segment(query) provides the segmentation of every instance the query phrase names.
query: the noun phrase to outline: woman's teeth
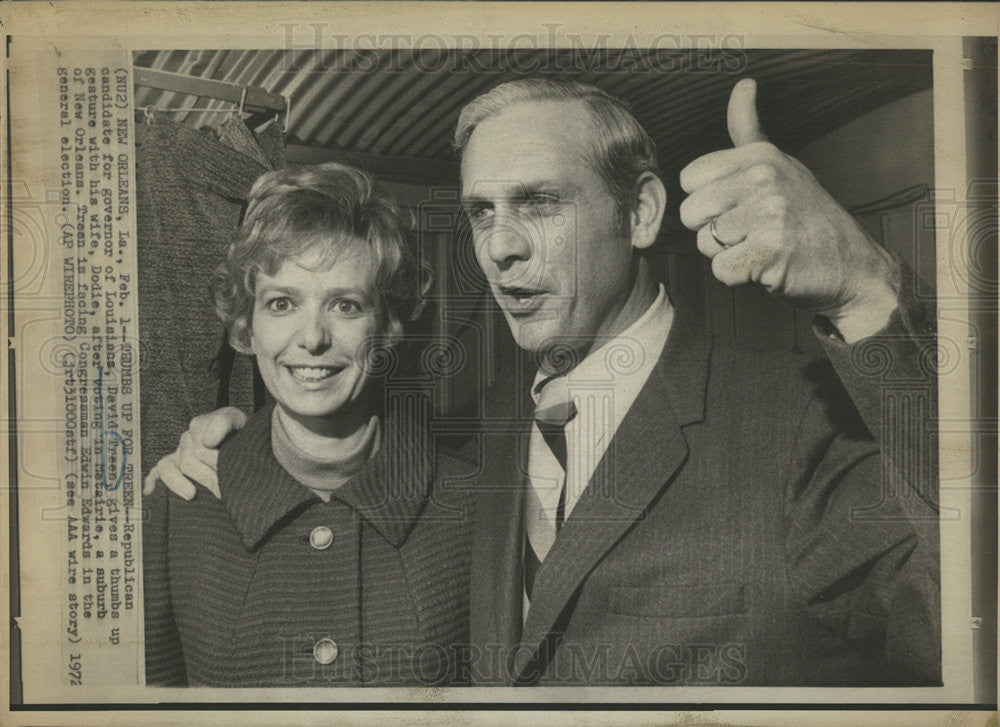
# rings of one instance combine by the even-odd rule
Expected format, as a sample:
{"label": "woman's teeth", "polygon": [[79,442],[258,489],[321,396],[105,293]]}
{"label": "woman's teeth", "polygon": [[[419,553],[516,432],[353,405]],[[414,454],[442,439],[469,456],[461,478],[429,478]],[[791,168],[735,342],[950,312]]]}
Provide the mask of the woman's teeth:
{"label": "woman's teeth", "polygon": [[328,367],[324,366],[320,367],[304,366],[286,366],[293,378],[304,381],[319,381],[330,377],[334,375],[337,370],[333,367]]}

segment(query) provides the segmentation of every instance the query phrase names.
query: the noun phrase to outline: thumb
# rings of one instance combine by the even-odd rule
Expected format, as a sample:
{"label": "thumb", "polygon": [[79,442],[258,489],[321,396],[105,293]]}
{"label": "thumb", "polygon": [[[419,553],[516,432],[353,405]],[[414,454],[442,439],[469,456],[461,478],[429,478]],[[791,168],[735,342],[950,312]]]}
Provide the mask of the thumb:
{"label": "thumb", "polygon": [[757,83],[752,79],[743,79],[734,86],[729,100],[727,112],[727,124],[730,137],[735,147],[757,142],[768,140],[761,129],[756,106]]}

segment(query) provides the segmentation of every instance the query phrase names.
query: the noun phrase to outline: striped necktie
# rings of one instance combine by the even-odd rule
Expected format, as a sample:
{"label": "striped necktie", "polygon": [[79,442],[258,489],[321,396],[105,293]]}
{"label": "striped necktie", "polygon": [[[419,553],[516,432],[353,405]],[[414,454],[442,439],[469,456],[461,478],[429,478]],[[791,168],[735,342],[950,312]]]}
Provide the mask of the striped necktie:
{"label": "striped necktie", "polygon": [[[549,479],[541,483],[532,477],[525,502],[524,586],[526,607],[531,598],[535,577],[542,562],[550,550],[564,521],[567,450],[565,426],[577,414],[574,402],[568,396],[568,391],[564,385],[552,386],[547,382],[544,386],[534,416],[534,421],[550,453],[557,463],[561,476],[557,483]],[[551,507],[555,499],[555,508]]]}

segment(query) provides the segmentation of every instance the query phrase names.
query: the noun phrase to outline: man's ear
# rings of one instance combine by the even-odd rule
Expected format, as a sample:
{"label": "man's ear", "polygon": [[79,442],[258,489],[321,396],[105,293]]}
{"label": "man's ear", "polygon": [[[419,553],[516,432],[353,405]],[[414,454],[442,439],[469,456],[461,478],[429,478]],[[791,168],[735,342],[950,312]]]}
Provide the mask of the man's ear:
{"label": "man's ear", "polygon": [[649,247],[656,241],[665,211],[667,197],[665,187],[659,177],[651,172],[645,172],[639,178],[637,188],[637,197],[635,206],[630,215],[630,235],[631,245],[637,249],[645,249]]}

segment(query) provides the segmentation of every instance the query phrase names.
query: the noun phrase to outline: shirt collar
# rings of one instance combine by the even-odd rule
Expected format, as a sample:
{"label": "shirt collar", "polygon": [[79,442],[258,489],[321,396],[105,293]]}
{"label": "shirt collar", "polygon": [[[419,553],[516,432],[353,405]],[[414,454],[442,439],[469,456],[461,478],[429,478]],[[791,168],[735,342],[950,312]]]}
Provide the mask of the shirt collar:
{"label": "shirt collar", "polygon": [[626,411],[635,399],[661,355],[671,327],[674,311],[673,307],[662,283],[656,298],[647,310],[632,325],[600,347],[592,351],[576,366],[563,377],[552,377],[539,370],[536,374],[530,391],[534,404],[538,405],[542,388],[556,384],[568,386],[571,396],[574,389],[593,386],[614,388],[616,395],[616,407]]}
{"label": "shirt collar", "polygon": [[[305,508],[321,503],[318,496],[291,476],[277,461],[271,447],[271,404],[255,414],[240,432],[225,444],[220,452],[218,472],[223,503],[248,549],[253,550],[282,523]],[[401,546],[415,525],[428,497],[433,471],[426,434],[420,426],[404,426],[395,411],[390,411],[386,417],[381,449],[357,474],[333,493],[333,498],[350,506],[395,547]]]}

